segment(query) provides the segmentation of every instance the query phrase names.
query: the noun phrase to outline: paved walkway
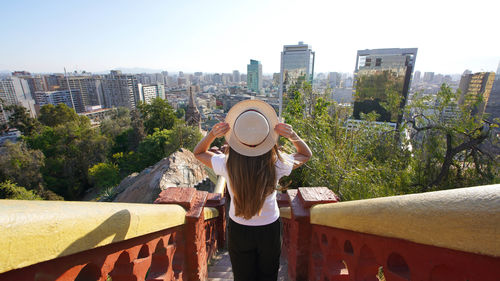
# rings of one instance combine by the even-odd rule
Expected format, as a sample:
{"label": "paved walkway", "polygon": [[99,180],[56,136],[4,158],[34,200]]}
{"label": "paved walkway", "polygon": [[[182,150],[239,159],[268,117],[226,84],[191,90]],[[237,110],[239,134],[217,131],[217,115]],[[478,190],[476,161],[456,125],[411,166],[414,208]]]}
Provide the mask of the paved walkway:
{"label": "paved walkway", "polygon": [[[213,259],[211,264],[208,268],[208,281],[225,281],[234,280],[233,277],[229,255],[227,251],[225,251],[220,253]],[[287,281],[287,265],[285,260],[281,259],[280,262],[280,266],[278,278],[279,281]]]}

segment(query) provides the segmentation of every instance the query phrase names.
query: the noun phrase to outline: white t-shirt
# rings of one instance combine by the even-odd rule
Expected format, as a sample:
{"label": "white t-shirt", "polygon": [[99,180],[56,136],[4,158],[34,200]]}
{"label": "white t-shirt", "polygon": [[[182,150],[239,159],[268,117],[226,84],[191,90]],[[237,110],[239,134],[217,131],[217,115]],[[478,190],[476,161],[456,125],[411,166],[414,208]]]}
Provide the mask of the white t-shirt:
{"label": "white t-shirt", "polygon": [[[235,213],[234,200],[231,200],[229,212],[230,219],[239,224],[253,226],[266,225],[274,222],[279,218],[280,214],[276,198],[276,190],[267,196],[263,205],[261,213],[254,216],[249,220],[236,216]],[[218,175],[223,176],[226,180],[229,193],[232,199],[233,197],[233,191],[229,181],[226,165],[227,158],[225,154],[217,154],[212,156],[211,161],[214,172]],[[293,167],[293,156],[286,154],[280,153],[283,160],[283,162],[278,159],[275,163],[276,171],[276,185],[279,179],[284,176],[288,176],[291,172]]]}

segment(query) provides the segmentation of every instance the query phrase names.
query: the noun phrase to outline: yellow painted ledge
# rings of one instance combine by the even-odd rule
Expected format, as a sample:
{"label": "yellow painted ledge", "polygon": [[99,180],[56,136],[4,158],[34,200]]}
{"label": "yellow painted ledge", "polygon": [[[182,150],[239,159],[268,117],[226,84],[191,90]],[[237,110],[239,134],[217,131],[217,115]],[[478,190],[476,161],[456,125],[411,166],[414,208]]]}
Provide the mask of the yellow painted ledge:
{"label": "yellow painted ledge", "polygon": [[207,220],[212,219],[218,217],[219,213],[217,209],[216,208],[208,207],[204,207],[204,219]]}
{"label": "yellow painted ledge", "polygon": [[389,237],[403,239],[423,244],[498,257],[500,253],[500,184],[407,195],[319,205],[311,208],[311,223],[326,226]]}
{"label": "yellow painted ledge", "polygon": [[287,219],[291,219],[291,208],[289,207],[283,207],[279,208],[280,210],[280,217],[287,218]]}
{"label": "yellow painted ledge", "polygon": [[126,203],[69,202],[59,201],[38,201],[0,200],[0,273],[27,266],[44,261],[132,238],[184,224],[186,211],[178,205],[134,204]]}

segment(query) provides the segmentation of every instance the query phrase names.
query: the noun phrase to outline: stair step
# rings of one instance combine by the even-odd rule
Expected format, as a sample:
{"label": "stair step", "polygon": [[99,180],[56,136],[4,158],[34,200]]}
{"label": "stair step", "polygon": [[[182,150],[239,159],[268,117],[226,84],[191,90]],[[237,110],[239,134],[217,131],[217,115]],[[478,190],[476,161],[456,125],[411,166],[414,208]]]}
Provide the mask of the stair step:
{"label": "stair step", "polygon": [[233,275],[232,272],[209,272],[208,274],[208,278],[220,278],[233,279]]}

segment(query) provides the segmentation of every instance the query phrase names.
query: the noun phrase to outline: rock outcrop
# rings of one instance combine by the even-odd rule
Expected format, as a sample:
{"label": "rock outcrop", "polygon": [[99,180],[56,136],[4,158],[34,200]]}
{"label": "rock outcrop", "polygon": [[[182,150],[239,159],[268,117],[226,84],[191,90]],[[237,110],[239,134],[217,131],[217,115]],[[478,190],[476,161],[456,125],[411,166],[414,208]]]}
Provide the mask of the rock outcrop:
{"label": "rock outcrop", "polygon": [[161,191],[169,187],[195,187],[201,183],[205,187],[209,176],[208,170],[202,163],[195,158],[193,153],[186,149],[181,149],[158,162],[154,165],[145,169],[140,173],[134,173],[125,178],[115,190],[119,194],[115,197],[114,202],[147,203],[152,203]]}

